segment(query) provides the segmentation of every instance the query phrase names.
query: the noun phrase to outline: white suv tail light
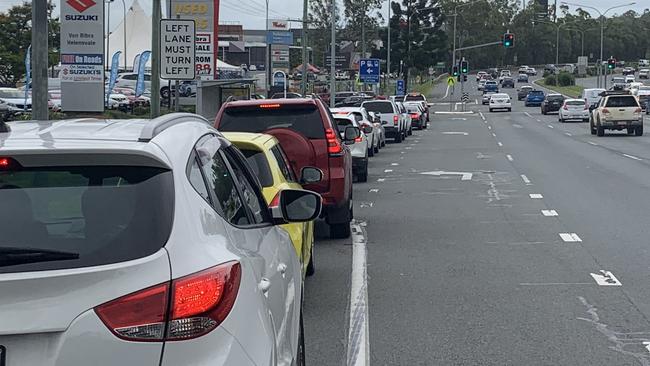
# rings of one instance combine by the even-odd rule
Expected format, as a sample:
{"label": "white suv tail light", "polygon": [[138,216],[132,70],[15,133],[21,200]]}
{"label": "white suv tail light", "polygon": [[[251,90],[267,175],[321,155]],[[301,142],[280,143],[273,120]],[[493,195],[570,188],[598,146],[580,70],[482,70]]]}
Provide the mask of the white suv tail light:
{"label": "white suv tail light", "polygon": [[228,262],[215,267],[121,297],[96,307],[95,311],[104,324],[118,337],[130,341],[155,342],[192,339],[207,334],[221,324],[232,309],[239,290],[241,270],[239,262]]}

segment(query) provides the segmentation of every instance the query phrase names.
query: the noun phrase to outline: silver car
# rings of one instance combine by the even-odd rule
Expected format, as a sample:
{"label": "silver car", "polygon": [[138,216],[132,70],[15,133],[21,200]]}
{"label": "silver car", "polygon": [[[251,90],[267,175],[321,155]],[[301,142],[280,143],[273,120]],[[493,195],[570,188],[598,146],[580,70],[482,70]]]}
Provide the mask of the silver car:
{"label": "silver car", "polygon": [[303,285],[300,264],[288,234],[278,224],[311,220],[320,213],[321,196],[305,190],[283,190],[275,206],[268,207],[243,155],[198,115],[172,114],[152,120],[90,120],[8,123],[0,127],[11,132],[0,134],[0,292],[2,360],[8,365],[171,365],[251,365],[304,364],[302,320]]}
{"label": "silver car", "polygon": [[360,182],[366,182],[368,175],[368,157],[369,141],[367,135],[359,127],[359,125],[354,116],[350,115],[342,116],[335,116],[334,121],[341,136],[344,141],[346,140],[344,136],[347,127],[353,127],[360,130],[356,139],[346,142],[350,150],[352,157],[352,168],[354,177]]}
{"label": "silver car", "polygon": [[332,108],[331,111],[335,117],[348,116],[354,117],[358,124],[358,126],[364,133],[368,141],[368,156],[372,157],[376,153],[378,153],[381,146],[381,124],[375,124],[371,121],[372,117],[368,113],[364,107],[342,107],[340,108]]}

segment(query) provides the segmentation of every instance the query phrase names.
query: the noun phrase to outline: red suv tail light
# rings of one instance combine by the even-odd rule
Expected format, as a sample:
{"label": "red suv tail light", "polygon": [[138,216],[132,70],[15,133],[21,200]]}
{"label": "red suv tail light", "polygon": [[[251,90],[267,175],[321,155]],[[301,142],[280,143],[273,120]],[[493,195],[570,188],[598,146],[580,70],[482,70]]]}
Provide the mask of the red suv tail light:
{"label": "red suv tail light", "polygon": [[333,129],[332,129],[327,128],[325,132],[326,132],[326,138],[328,146],[328,153],[331,154],[338,154],[342,152],[343,150],[335,133]]}
{"label": "red suv tail light", "polygon": [[411,113],[411,115],[410,115],[412,119],[416,119],[419,118],[419,114],[417,113]]}
{"label": "red suv tail light", "polygon": [[400,118],[396,115],[394,115],[393,118],[394,125],[398,125],[399,119]]}
{"label": "red suv tail light", "polygon": [[606,114],[610,112],[609,111],[607,108],[603,108],[602,111],[602,113]]}
{"label": "red suv tail light", "polygon": [[239,262],[229,262],[194,274],[136,292],[111,301],[95,308],[96,312],[105,325],[118,337],[130,341],[150,342],[191,339],[207,334],[221,324],[233,307],[239,289],[241,271]]}

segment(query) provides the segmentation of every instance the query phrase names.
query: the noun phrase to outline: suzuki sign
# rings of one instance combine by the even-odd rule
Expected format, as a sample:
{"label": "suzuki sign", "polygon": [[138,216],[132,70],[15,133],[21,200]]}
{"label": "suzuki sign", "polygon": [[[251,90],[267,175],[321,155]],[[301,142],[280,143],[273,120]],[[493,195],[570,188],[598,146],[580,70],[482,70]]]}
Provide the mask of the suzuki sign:
{"label": "suzuki sign", "polygon": [[61,0],[61,27],[60,46],[61,72],[60,70],[62,107],[67,112],[104,112],[104,8],[102,0]]}

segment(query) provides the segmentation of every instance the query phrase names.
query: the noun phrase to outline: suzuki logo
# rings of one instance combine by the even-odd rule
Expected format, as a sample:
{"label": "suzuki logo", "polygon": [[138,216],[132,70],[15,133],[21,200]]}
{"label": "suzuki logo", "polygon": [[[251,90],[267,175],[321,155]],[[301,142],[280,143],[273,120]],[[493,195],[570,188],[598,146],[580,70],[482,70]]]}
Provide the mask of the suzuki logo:
{"label": "suzuki logo", "polygon": [[82,13],[96,4],[97,3],[92,0],[67,0],[67,4],[74,8],[76,10],[80,13]]}

